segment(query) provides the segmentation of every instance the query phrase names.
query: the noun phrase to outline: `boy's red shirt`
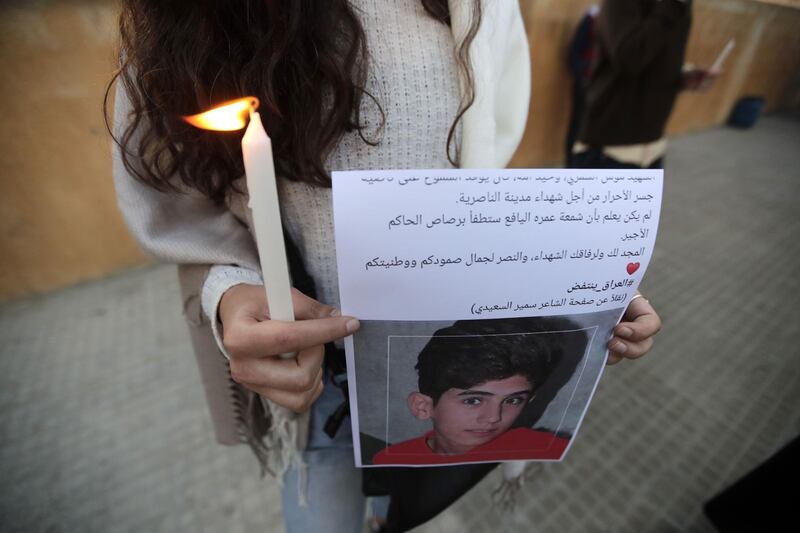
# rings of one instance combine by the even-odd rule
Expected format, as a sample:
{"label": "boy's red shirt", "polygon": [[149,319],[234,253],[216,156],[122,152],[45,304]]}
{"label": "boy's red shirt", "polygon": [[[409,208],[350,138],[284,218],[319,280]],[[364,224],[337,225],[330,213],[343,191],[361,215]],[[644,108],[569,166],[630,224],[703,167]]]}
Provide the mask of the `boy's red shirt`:
{"label": "boy's red shirt", "polygon": [[427,444],[427,440],[434,435],[432,430],[423,436],[396,444],[383,449],[373,457],[373,465],[410,465],[443,464],[479,461],[540,460],[559,460],[569,443],[569,439],[559,437],[552,433],[525,428],[515,428],[504,433],[491,441],[462,454],[447,455],[434,453]]}

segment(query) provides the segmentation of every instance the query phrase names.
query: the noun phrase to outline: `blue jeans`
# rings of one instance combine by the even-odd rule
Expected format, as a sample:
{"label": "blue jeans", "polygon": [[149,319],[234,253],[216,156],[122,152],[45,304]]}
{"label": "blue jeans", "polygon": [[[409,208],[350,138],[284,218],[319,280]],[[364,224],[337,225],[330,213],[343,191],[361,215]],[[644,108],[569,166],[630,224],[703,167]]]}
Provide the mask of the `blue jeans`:
{"label": "blue jeans", "polygon": [[[296,468],[290,468],[283,477],[282,499],[284,523],[287,533],[329,532],[334,533],[361,533],[363,529],[367,499],[362,492],[362,472],[354,466],[350,419],[346,417],[333,440],[323,430],[326,420],[342,402],[343,396],[339,388],[326,380],[324,391],[312,407],[309,438],[309,442],[303,457],[307,467],[307,490],[306,494],[307,506],[301,506],[298,497],[299,474]],[[375,516],[386,518],[389,501],[388,497],[372,498],[371,512]]]}

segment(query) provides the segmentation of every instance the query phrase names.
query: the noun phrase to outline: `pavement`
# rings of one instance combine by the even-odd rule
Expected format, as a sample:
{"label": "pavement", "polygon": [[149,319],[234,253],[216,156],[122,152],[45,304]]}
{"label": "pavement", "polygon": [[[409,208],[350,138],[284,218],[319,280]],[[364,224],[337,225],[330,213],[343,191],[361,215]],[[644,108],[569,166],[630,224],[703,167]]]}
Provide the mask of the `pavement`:
{"label": "pavement", "polygon": [[[752,130],[716,129],[673,139],[667,158],[664,205],[656,251],[641,289],[662,315],[664,327],[650,356],[609,368],[603,376],[577,438],[565,462],[532,467],[516,509],[510,513],[492,504],[491,492],[499,484],[499,472],[493,473],[446,512],[415,531],[427,533],[518,531],[541,533],[714,532],[701,510],[702,503],[770,456],[800,432],[800,305],[800,219],[796,205],[800,194],[800,116],[766,115]],[[182,318],[175,272],[170,265],[155,265],[49,294],[0,305],[0,526],[1,532],[282,532],[279,497],[275,480],[260,478],[255,460],[247,448],[217,446]]]}

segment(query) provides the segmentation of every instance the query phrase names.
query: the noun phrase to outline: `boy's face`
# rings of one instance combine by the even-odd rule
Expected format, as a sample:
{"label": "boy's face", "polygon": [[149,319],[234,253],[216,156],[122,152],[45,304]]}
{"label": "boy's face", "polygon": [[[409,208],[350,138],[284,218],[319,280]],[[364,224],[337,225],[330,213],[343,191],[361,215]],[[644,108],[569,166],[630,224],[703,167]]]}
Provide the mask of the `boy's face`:
{"label": "boy's face", "polygon": [[463,453],[492,440],[508,430],[532,396],[532,387],[526,378],[519,374],[505,379],[489,381],[467,389],[451,388],[443,394],[435,406],[430,405],[429,415],[421,418],[432,418],[434,430],[433,442],[429,443],[435,453],[454,454]]}

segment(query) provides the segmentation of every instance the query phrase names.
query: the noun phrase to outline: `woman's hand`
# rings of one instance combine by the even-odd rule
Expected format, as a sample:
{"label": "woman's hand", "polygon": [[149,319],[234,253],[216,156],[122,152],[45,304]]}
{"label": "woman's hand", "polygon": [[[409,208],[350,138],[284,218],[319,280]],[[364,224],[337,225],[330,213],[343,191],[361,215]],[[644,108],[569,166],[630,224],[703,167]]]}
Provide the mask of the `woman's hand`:
{"label": "woman's hand", "polygon": [[649,352],[653,344],[653,337],[661,328],[661,322],[660,318],[654,309],[644,297],[635,297],[629,304],[623,316],[623,321],[614,328],[614,336],[608,343],[609,352],[607,364],[612,365],[617,363],[624,358],[631,359],[637,359]]}
{"label": "woman's hand", "polygon": [[703,92],[709,90],[714,84],[721,73],[720,72],[699,68],[691,67],[684,70],[682,80],[682,89],[690,91],[698,91]]}
{"label": "woman's hand", "polygon": [[[277,404],[297,412],[306,412],[323,391],[322,372],[324,356],[324,344],[349,335],[358,329],[360,324],[356,318],[339,316],[339,311],[310,298],[294,289],[292,293],[296,322],[269,321],[265,290],[260,286],[241,284],[233,287],[224,293],[219,306],[219,316],[223,326],[223,343],[230,357],[230,372],[234,380]],[[294,358],[282,359],[279,354],[296,353]]]}

